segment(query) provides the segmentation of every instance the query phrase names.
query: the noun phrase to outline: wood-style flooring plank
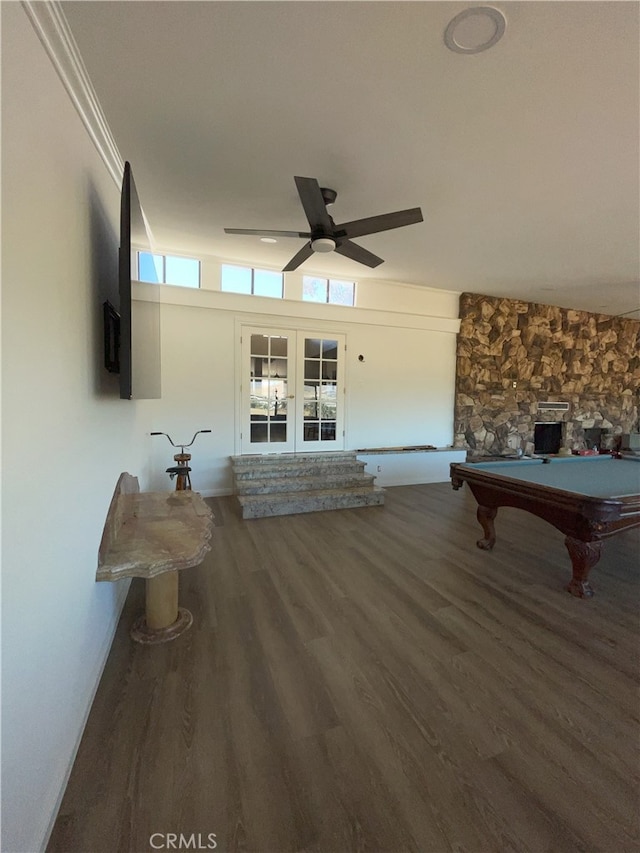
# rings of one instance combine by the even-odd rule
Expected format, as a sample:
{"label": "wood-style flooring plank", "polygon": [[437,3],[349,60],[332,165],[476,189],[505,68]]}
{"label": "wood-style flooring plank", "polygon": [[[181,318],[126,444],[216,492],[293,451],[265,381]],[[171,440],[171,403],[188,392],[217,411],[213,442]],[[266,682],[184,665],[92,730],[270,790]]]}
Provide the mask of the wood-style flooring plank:
{"label": "wood-style flooring plank", "polygon": [[210,499],[215,517],[211,551],[201,566],[180,573],[180,602],[194,613],[193,628],[171,643],[153,647],[132,643],[127,632],[144,605],[144,585],[133,582],[49,844],[48,853],[151,853],[150,833],[217,834],[218,850],[263,853],[399,853],[501,853],[505,851],[635,853],[640,850],[638,795],[640,788],[638,658],[639,531],[628,531],[604,542],[601,562],[591,571],[596,597],[584,602],[564,592],[571,566],[561,535],[538,518],[509,508],[498,512],[496,547],[489,553],[475,547],[480,531],[471,494],[439,484],[387,489],[386,506],[243,521],[234,497]]}

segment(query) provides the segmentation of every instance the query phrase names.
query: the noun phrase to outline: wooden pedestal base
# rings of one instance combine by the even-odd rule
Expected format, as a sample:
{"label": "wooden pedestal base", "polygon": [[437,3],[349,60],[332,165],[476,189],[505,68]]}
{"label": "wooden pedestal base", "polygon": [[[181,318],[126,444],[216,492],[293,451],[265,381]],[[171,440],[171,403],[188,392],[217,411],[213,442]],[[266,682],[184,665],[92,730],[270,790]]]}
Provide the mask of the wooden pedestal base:
{"label": "wooden pedestal base", "polygon": [[160,643],[175,639],[191,626],[193,619],[192,615],[188,610],[178,607],[178,593],[179,579],[177,570],[169,571],[146,580],[146,610],[145,615],[139,618],[134,624],[131,630],[131,635],[134,640],[145,644]]}
{"label": "wooden pedestal base", "polygon": [[131,628],[130,635],[135,641],[144,644],[157,644],[167,642],[176,638],[186,631],[191,627],[193,621],[193,617],[190,611],[184,608],[178,608],[178,618],[173,624],[165,628],[159,629],[150,629],[144,615],[138,618]]}
{"label": "wooden pedestal base", "polygon": [[177,569],[146,579],[146,620],[150,629],[163,629],[171,625],[176,620],[178,611],[178,591],[179,581]]}

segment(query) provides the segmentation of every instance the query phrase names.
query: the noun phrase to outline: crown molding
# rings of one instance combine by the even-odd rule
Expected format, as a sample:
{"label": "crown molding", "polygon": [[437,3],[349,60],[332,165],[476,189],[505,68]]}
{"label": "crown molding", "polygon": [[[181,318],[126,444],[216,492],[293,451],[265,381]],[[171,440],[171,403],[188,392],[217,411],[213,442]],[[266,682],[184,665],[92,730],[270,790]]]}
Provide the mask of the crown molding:
{"label": "crown molding", "polygon": [[124,161],[118,149],[72,33],[58,0],[47,0],[47,2],[34,2],[34,0],[22,0],[22,5],[36,33],[51,61],[73,104],[108,171],[119,189],[124,168]]}

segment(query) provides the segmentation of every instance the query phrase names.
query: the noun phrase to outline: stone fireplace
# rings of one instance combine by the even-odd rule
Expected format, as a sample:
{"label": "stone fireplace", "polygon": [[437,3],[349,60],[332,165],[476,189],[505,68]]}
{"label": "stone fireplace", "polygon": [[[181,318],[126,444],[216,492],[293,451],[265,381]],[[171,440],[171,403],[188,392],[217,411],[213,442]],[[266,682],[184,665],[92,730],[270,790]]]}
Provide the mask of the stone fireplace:
{"label": "stone fireplace", "polygon": [[[594,446],[597,439],[603,447],[612,444],[617,436],[637,430],[640,381],[640,321],[508,299],[465,293],[460,298],[461,329],[458,336],[457,353],[454,446],[467,449],[470,456],[507,455],[519,452],[533,454],[535,423],[558,422],[563,424],[563,443],[571,449],[584,449]],[[561,408],[546,407],[545,403],[565,404]]]}

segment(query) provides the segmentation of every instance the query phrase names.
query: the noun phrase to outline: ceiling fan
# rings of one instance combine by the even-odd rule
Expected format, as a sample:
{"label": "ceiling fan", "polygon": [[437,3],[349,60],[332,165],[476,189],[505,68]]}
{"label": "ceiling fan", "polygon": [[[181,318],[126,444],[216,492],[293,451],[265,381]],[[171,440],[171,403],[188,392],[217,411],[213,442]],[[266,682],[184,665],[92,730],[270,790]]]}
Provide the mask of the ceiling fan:
{"label": "ceiling fan", "polygon": [[316,179],[296,176],[294,180],[309,224],[309,231],[285,231],[224,228],[225,233],[277,238],[282,237],[308,238],[308,241],[283,269],[283,271],[293,271],[315,253],[325,253],[334,251],[373,269],[384,262],[381,258],[352,242],[351,238],[359,237],[424,221],[420,208],[414,208],[356,220],[336,225],[327,210],[327,206],[333,204],[338,194],[334,190],[320,187]]}

